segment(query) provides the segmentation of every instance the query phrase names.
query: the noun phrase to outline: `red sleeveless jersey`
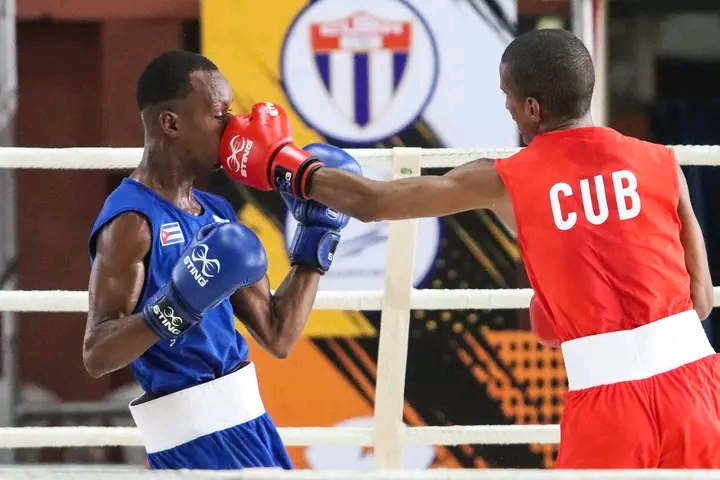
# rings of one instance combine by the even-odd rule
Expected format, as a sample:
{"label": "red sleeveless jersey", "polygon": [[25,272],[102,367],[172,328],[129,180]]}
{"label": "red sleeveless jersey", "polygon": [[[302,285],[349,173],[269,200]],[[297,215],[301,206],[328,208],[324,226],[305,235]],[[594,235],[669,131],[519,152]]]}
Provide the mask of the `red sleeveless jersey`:
{"label": "red sleeveless jersey", "polygon": [[624,136],[611,129],[600,127],[589,127],[551,132],[539,135],[524,149],[510,158],[496,160],[495,165],[509,192],[517,222],[519,243],[530,282],[538,298],[550,313],[561,342],[585,336],[631,329],[692,308],[689,274],[686,269],[680,235],[681,224],[677,213],[679,190],[674,153],[669,148]]}

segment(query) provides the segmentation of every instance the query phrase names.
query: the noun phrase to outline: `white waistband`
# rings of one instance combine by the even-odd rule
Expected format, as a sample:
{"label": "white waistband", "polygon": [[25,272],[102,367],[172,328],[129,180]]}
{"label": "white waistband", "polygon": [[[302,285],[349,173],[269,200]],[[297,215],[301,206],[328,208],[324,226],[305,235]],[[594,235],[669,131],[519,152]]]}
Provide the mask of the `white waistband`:
{"label": "white waistband", "polygon": [[715,353],[708,340],[698,316],[693,309],[629,330],[589,336],[565,342],[561,345],[570,390],[579,390],[592,387],[648,378],[677,368]]}
{"label": "white waistband", "polygon": [[221,378],[136,405],[137,399],[130,403],[130,411],[143,439],[147,452],[151,453],[165,450],[178,446],[205,435],[223,430],[252,420],[264,414],[265,410],[259,391],[254,364],[250,363],[244,367]]}

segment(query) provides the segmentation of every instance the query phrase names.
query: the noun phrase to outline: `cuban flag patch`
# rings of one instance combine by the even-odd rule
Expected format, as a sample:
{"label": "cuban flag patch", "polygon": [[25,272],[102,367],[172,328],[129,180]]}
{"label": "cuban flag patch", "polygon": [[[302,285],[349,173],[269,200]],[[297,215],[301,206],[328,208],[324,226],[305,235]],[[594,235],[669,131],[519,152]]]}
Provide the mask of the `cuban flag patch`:
{"label": "cuban flag patch", "polygon": [[185,240],[181,229],[178,222],[174,222],[161,225],[160,230],[160,242],[163,247],[170,245],[181,243],[184,243]]}

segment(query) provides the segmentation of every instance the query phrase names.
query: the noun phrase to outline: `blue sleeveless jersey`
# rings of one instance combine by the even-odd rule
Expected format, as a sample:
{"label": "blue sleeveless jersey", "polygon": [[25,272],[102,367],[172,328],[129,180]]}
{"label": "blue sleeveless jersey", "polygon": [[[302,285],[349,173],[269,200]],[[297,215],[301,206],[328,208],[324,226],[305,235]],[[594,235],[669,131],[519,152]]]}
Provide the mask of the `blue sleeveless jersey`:
{"label": "blue sleeveless jersey", "polygon": [[[247,341],[235,330],[234,317],[229,299],[225,299],[221,304],[205,313],[202,322],[175,340],[161,339],[130,365],[135,377],[145,392],[156,394],[166,394],[217,378],[231,372],[242,362],[247,360],[248,352]],[[132,179],[124,179],[121,184],[107,199],[93,227],[90,237],[91,263],[94,259],[97,235],[101,228],[122,213],[131,211],[144,215],[150,225],[152,234],[152,246],[146,261],[146,276],[143,290],[134,312],[140,312],[147,301],[157,290],[168,282],[172,270],[185,246],[202,226],[219,221],[237,221],[236,214],[228,202],[221,197],[194,189],[195,198],[203,208],[202,215],[195,216],[181,210],[142,184]]]}

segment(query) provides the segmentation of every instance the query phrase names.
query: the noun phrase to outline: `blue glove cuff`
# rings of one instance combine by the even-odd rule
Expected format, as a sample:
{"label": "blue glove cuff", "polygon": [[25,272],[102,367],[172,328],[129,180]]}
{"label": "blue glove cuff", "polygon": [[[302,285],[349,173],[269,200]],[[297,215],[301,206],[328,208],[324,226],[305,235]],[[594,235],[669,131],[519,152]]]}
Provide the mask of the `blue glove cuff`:
{"label": "blue glove cuff", "polygon": [[178,337],[191,328],[199,323],[201,319],[200,315],[191,313],[187,308],[183,308],[181,300],[177,295],[173,295],[173,289],[167,285],[157,291],[148,301],[142,311],[143,316],[151,330],[160,337],[166,339],[173,339]]}
{"label": "blue glove cuff", "polygon": [[340,235],[338,231],[318,226],[311,226],[300,224],[297,227],[294,237],[289,249],[290,265],[304,265],[315,268],[323,275],[329,269],[333,259],[335,251],[340,239]]}

